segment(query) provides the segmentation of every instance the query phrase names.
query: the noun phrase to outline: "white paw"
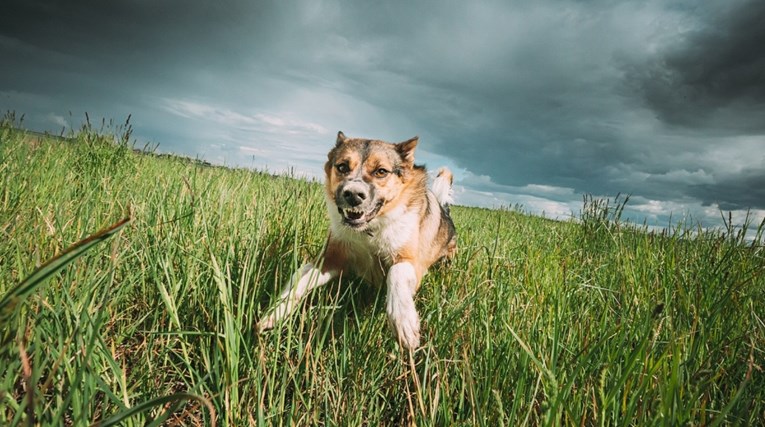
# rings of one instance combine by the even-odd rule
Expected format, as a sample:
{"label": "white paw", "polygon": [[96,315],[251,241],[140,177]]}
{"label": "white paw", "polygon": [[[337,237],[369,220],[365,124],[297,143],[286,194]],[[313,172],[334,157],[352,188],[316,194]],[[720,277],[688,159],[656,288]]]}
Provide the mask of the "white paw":
{"label": "white paw", "polygon": [[256,324],[256,329],[258,334],[262,334],[264,332],[273,328],[274,326],[274,320],[272,316],[268,316],[267,318],[263,319]]}
{"label": "white paw", "polygon": [[420,324],[413,297],[418,281],[414,268],[410,262],[396,263],[389,270],[387,279],[388,291],[386,306],[389,322],[396,334],[398,339],[402,346],[410,350],[414,350],[419,346],[420,338]]}
{"label": "white paw", "polygon": [[413,351],[419,346],[420,340],[420,326],[419,317],[413,306],[409,307],[398,306],[393,312],[389,312],[389,321],[397,336],[399,343],[405,348]]}

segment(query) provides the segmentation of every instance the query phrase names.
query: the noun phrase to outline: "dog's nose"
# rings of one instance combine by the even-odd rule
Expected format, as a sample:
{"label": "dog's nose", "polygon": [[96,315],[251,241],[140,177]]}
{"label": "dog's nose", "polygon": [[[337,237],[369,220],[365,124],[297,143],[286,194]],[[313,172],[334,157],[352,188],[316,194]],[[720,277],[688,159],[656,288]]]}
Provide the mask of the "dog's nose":
{"label": "dog's nose", "polygon": [[343,193],[343,197],[346,201],[349,204],[353,207],[360,205],[367,198],[367,194],[363,191],[359,190],[344,190]]}

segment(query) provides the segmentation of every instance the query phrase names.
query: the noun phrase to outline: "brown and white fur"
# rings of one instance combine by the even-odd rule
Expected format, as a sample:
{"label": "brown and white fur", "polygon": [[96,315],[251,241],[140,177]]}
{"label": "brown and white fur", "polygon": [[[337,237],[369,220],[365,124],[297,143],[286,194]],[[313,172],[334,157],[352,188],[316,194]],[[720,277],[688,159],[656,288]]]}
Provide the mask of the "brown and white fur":
{"label": "brown and white fur", "polygon": [[449,205],[452,201],[452,173],[443,167],[434,182],[432,191],[427,188],[427,173],[424,167],[414,164],[414,153],[418,137],[396,144],[376,140],[349,138],[339,131],[335,146],[329,153],[325,167],[326,179],[325,188],[330,227],[328,240],[321,265],[305,264],[294,275],[281,294],[278,302],[269,315],[260,321],[257,326],[259,332],[272,328],[280,320],[292,312],[307,292],[326,283],[342,273],[351,272],[369,282],[386,285],[387,293],[386,309],[389,321],[399,341],[405,348],[413,350],[420,345],[420,323],[413,297],[429,267],[441,258],[453,256],[456,250],[456,237],[454,225],[449,215]]}

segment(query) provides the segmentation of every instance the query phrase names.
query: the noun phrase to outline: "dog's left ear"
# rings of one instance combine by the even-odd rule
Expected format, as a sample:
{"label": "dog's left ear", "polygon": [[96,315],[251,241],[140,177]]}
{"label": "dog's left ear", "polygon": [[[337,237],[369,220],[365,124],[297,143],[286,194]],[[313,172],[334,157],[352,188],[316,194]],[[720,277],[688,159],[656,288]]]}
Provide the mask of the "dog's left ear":
{"label": "dog's left ear", "polygon": [[419,140],[417,136],[416,136],[408,140],[395,144],[397,152],[398,152],[404,162],[411,164],[414,162],[414,152]]}
{"label": "dog's left ear", "polygon": [[343,144],[347,139],[347,138],[342,131],[339,131],[337,135],[336,144],[336,146],[339,146]]}

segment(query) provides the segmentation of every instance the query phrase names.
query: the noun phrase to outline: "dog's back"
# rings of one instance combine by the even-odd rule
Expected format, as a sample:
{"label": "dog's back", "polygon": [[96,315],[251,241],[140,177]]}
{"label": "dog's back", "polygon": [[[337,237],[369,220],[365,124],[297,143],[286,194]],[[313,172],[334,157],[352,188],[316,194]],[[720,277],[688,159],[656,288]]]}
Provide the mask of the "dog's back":
{"label": "dog's back", "polygon": [[451,218],[449,206],[453,203],[452,174],[447,168],[440,168],[431,188],[427,193],[427,207],[422,218],[420,230],[420,248],[421,252],[420,259],[424,272],[437,261],[443,258],[451,258],[456,250],[456,232],[454,224]]}
{"label": "dog's back", "polygon": [[436,179],[433,181],[432,191],[438,202],[441,208],[441,227],[446,235],[446,250],[445,257],[450,258],[453,256],[456,250],[456,232],[454,224],[451,218],[450,209],[450,205],[454,203],[453,194],[453,175],[449,169],[443,167],[439,169]]}

